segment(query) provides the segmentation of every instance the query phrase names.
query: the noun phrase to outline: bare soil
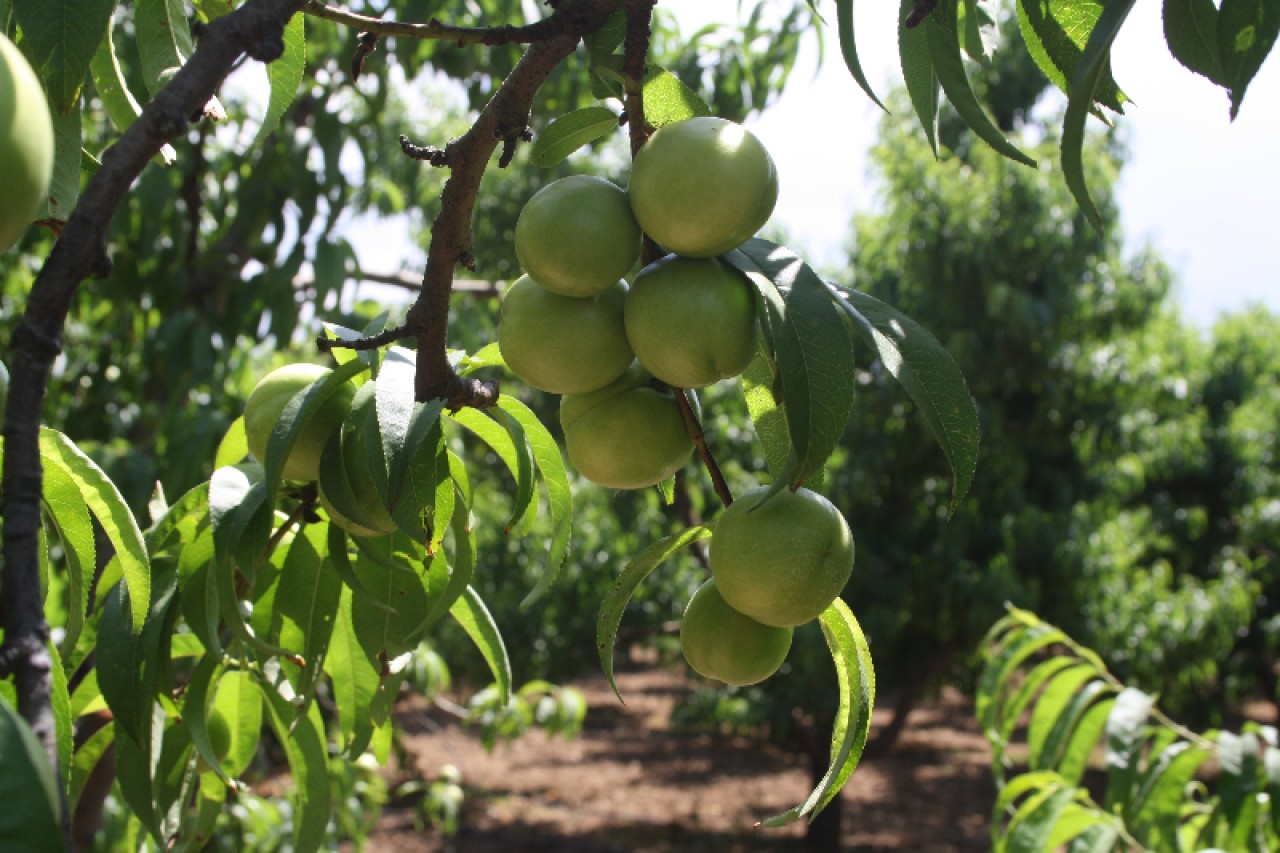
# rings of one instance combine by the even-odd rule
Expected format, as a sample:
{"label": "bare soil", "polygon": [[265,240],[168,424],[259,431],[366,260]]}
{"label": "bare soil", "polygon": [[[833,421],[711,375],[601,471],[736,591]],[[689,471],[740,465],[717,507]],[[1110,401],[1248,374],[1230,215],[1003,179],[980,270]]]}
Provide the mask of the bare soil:
{"label": "bare soil", "polygon": [[[681,674],[658,669],[621,673],[618,680],[626,705],[620,704],[601,676],[577,683],[590,704],[585,730],[572,742],[535,732],[486,752],[475,735],[426,702],[407,705],[402,714],[406,748],[428,775],[447,762],[461,769],[466,795],[462,826],[452,839],[416,829],[410,807],[389,805],[367,848],[372,853],[512,853],[519,851],[563,851],[567,853],[736,853],[803,850],[803,825],[757,830],[756,823],[802,802],[811,789],[805,760],[758,739],[670,731],[669,719],[678,697],[692,686]],[[965,699],[948,692],[939,699],[914,711],[896,747],[860,765],[843,792],[842,842],[844,851],[976,851],[989,849],[988,822],[994,796],[988,749]],[[888,722],[883,709],[873,718],[873,731]]]}

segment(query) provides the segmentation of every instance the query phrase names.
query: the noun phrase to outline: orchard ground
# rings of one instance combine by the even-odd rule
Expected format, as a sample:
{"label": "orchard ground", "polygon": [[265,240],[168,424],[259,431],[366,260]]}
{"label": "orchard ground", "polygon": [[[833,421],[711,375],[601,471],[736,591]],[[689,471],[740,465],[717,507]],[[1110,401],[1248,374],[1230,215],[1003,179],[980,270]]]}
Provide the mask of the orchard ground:
{"label": "orchard ground", "polygon": [[[701,683],[677,671],[641,666],[619,674],[618,683],[627,704],[620,704],[601,675],[576,682],[591,706],[582,735],[569,743],[536,731],[486,754],[477,737],[437,708],[416,698],[402,705],[400,716],[407,748],[428,776],[444,762],[459,766],[467,795],[460,832],[450,840],[415,828],[412,809],[389,804],[366,849],[372,853],[501,853],[552,851],[568,853],[736,853],[803,850],[799,823],[780,830],[753,830],[754,823],[803,801],[811,789],[804,760],[758,738],[674,731],[669,724],[678,697]],[[864,760],[844,790],[843,838],[845,851],[977,851],[990,849],[988,823],[994,796],[987,745],[974,720],[971,703],[952,691],[914,710],[897,744],[884,755]],[[886,702],[873,718],[873,733],[889,721]]]}

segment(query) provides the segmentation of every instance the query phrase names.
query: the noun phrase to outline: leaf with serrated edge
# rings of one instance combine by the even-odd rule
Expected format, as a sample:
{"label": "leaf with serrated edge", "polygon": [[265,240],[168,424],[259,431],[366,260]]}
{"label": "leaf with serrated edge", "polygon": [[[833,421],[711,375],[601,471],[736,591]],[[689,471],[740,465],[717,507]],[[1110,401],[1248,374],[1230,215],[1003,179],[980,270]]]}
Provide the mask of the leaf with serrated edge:
{"label": "leaf with serrated edge", "polygon": [[927,28],[919,26],[908,28],[903,23],[915,8],[915,0],[901,0],[899,18],[899,52],[904,81],[909,96],[935,157],[938,153],[939,83],[930,54]]}
{"label": "leaf with serrated edge", "polygon": [[276,129],[281,119],[293,102],[303,78],[306,63],[305,14],[295,13],[283,30],[284,53],[266,65],[270,92],[266,113],[255,138],[254,145],[259,144]]}
{"label": "leaf with serrated edge", "polygon": [[1221,86],[1228,86],[1218,50],[1217,33],[1219,11],[1213,0],[1164,0],[1162,8],[1162,21],[1166,43],[1171,53],[1183,66]]}
{"label": "leaf with serrated edge", "polygon": [[711,536],[712,531],[710,527],[699,525],[661,539],[649,545],[629,561],[601,602],[597,623],[597,648],[604,674],[620,701],[624,701],[614,678],[613,649],[623,612],[639,584],[658,566],[682,548]]}
{"label": "leaf with serrated edge", "polygon": [[322,848],[331,816],[328,759],[323,726],[317,703],[312,703],[306,714],[298,714],[271,686],[259,683],[272,727],[288,758],[290,775],[294,784],[294,799],[292,850],[296,853],[311,853]]}
{"label": "leaf with serrated edge", "polygon": [[332,615],[340,599],[342,584],[328,557],[329,525],[321,522],[308,524],[294,536],[284,560],[273,605],[276,616],[280,619],[279,642],[283,647],[301,651],[305,664],[295,681],[295,688],[303,698],[310,698],[332,635],[333,627]]}
{"label": "leaf with serrated edge", "polygon": [[999,153],[1018,162],[1034,167],[1035,161],[1012,144],[994,124],[974,94],[964,66],[956,28],[954,3],[942,2],[926,20],[923,25],[926,30],[932,64],[940,85],[953,106],[970,129]]}
{"label": "leaf with serrated edge", "polygon": [[[109,26],[90,63],[90,73],[96,91],[112,123],[118,131],[125,131],[141,113],[141,107],[129,88],[123,71],[119,64],[114,43],[113,28]],[[177,155],[173,146],[165,142],[157,156],[164,165],[171,165],[176,159]]]}
{"label": "leaf with serrated edge", "polygon": [[607,107],[594,106],[575,110],[558,117],[539,133],[530,150],[530,162],[541,168],[550,168],[560,163],[576,150],[618,130],[618,115]]}
{"label": "leaf with serrated edge", "polygon": [[[1032,58],[1051,81],[1064,92],[1069,92],[1070,82],[1076,73],[1088,40],[1096,26],[1104,4],[1095,0],[1019,0],[1017,7],[1019,27]],[[1102,71],[1094,96],[1095,102],[1117,113],[1123,113],[1123,104],[1129,100],[1114,82],[1109,67]]]}
{"label": "leaf with serrated edge", "polygon": [[194,668],[183,695],[183,723],[187,729],[197,753],[202,757],[207,765],[228,786],[235,787],[235,783],[222,766],[214,748],[207,727],[207,717],[211,687],[220,673],[220,661],[213,657],[205,657]]}
{"label": "leaf with serrated edge", "polygon": [[869,734],[875,695],[875,674],[867,641],[857,620],[842,599],[836,598],[818,618],[836,667],[840,698],[832,738],[831,761],[827,772],[803,804],[765,821],[764,826],[780,826],[797,819],[816,815],[837,795],[858,764]]}
{"label": "leaf with serrated edge", "polygon": [[520,609],[526,609],[546,592],[558,577],[569,547],[573,517],[573,497],[562,455],[552,435],[531,410],[516,398],[503,394],[498,397],[498,406],[521,425],[545,487],[550,520],[553,528],[552,538],[542,572],[535,586],[520,603]]}
{"label": "leaf with serrated edge", "polygon": [[64,636],[60,645],[64,655],[70,655],[79,639],[88,606],[88,587],[94,571],[96,550],[90,513],[73,478],[57,461],[43,459],[42,499],[47,513],[63,548],[67,587],[67,616]]}
{"label": "leaf with serrated edge", "polygon": [[642,88],[645,120],[654,127],[695,117],[712,115],[711,109],[698,94],[665,69],[652,67],[645,77]]}
{"label": "leaf with serrated edge", "polygon": [[789,435],[784,408],[775,400],[773,388],[775,378],[771,364],[762,352],[757,354],[742,375],[740,384],[755,431],[764,449],[769,473],[775,478],[781,477],[785,469],[790,447]]}
{"label": "leaf with serrated edge", "polygon": [[944,347],[925,329],[905,315],[885,303],[858,291],[836,287],[837,299],[878,354],[885,366],[918,406],[951,467],[953,483],[950,513],[954,513],[971,484],[977,463],[980,428],[977,409],[961,371]]}
{"label": "leaf with serrated edge", "polygon": [[358,721],[368,717],[368,708],[378,688],[378,671],[364,653],[355,635],[351,609],[353,595],[350,588],[344,588],[335,615],[333,633],[323,667],[330,678],[330,685],[337,708],[336,720],[338,731],[349,750],[352,744]]}
{"label": "leaf with serrated edge", "polygon": [[472,587],[468,586],[450,608],[449,613],[468,635],[486,661],[498,687],[500,701],[505,706],[510,699],[512,682],[511,664],[501,634],[482,598]]}
{"label": "leaf with serrated edge", "polygon": [[854,80],[869,98],[883,110],[888,110],[874,92],[863,71],[856,47],[853,5],[853,0],[837,0],[836,4],[838,36],[842,55],[846,66]]}
{"label": "leaf with serrated edge", "polygon": [[14,0],[13,8],[24,37],[24,50],[30,54],[47,92],[52,111],[61,115],[68,113],[77,102],[93,55],[109,27],[115,0]]}
{"label": "leaf with serrated edge", "polygon": [[97,520],[114,548],[129,594],[133,632],[141,630],[149,609],[151,594],[151,569],[141,530],[119,491],[102,470],[68,438],[57,431],[41,427],[39,439],[42,463],[46,465],[58,464],[76,484],[86,505]]}
{"label": "leaf with serrated edge", "polygon": [[1217,45],[1231,99],[1230,117],[1235,120],[1247,88],[1276,42],[1280,27],[1280,5],[1272,0],[1222,0],[1218,13]]}
{"label": "leaf with serrated edge", "polygon": [[1083,148],[1086,120],[1092,108],[1099,85],[1110,66],[1110,48],[1136,0],[1113,0],[1106,4],[1093,29],[1072,77],[1068,91],[1068,105],[1063,121],[1061,148],[1061,161],[1064,178],[1075,200],[1095,228],[1102,233],[1102,218],[1089,194],[1083,170]]}

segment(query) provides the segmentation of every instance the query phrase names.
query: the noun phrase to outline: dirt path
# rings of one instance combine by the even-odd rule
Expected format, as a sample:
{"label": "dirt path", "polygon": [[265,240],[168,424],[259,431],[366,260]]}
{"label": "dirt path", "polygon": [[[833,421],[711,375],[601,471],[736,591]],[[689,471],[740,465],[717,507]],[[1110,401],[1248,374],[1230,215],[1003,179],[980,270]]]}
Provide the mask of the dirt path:
{"label": "dirt path", "polygon": [[[810,788],[802,759],[751,739],[671,732],[666,726],[677,698],[690,685],[677,674],[662,671],[624,672],[618,680],[628,705],[619,704],[602,677],[579,683],[590,705],[585,731],[569,743],[535,732],[486,754],[475,737],[426,705],[409,706],[402,716],[408,749],[428,772],[447,762],[460,767],[467,795],[461,831],[450,840],[416,830],[409,810],[388,808],[367,849],[375,853],[514,853],[518,851],[564,851],[568,853],[733,853],[751,851],[799,851],[803,826],[754,831],[754,823],[803,801]],[[914,713],[898,746],[887,755],[861,765],[843,791],[845,851],[975,851],[988,849],[988,820],[993,794],[987,747],[964,700],[952,695]],[[876,728],[887,721],[881,712],[872,721]]]}

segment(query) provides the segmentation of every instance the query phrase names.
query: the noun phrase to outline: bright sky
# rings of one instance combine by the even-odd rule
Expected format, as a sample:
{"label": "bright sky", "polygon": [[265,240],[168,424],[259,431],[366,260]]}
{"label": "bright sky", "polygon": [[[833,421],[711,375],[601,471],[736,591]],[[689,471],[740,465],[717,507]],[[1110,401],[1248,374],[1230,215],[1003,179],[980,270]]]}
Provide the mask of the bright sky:
{"label": "bright sky", "polygon": [[[1132,154],[1120,185],[1120,207],[1131,248],[1149,241],[1175,269],[1177,294],[1186,316],[1206,328],[1220,312],[1260,301],[1280,312],[1280,283],[1272,240],[1280,240],[1280,57],[1272,55],[1249,87],[1238,119],[1230,122],[1226,93],[1176,63],[1164,44],[1158,3],[1147,0],[1135,6],[1113,50],[1113,74],[1133,102],[1118,122],[1130,135]],[[794,236],[795,247],[816,263],[840,262],[852,213],[875,208],[875,191],[866,174],[866,151],[875,137],[878,110],[847,75],[833,29],[828,31],[826,61],[815,77],[817,42],[810,39],[779,103],[748,123],[772,152],[779,168],[782,191],[775,216]],[[859,51],[867,75],[878,94],[901,82],[896,43],[896,2],[864,2],[854,5]],[[738,0],[672,0],[664,5],[676,12],[683,32],[710,21],[735,22]],[[834,26],[834,5],[820,1],[818,8]]]}

